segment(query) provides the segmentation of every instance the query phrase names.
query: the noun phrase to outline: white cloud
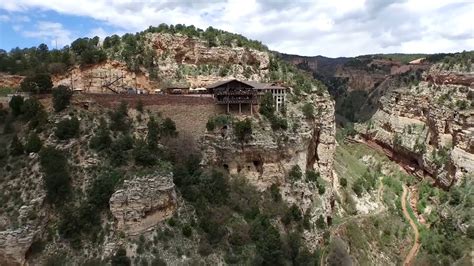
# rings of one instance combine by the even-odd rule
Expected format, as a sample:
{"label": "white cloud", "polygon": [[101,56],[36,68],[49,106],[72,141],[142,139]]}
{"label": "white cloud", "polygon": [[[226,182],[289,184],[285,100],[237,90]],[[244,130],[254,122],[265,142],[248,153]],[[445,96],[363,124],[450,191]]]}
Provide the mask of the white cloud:
{"label": "white cloud", "polygon": [[2,14],[4,15],[0,15],[0,22],[8,22],[10,19],[10,17],[6,15]]}
{"label": "white cloud", "polygon": [[[62,14],[90,17],[118,28],[125,32],[133,32],[146,29],[150,25],[157,25],[163,22],[171,24],[182,23],[203,28],[210,26],[239,33],[262,41],[272,49],[283,52],[307,55],[348,56],[371,53],[394,52],[447,52],[474,49],[474,30],[472,20],[474,12],[474,2],[467,0],[444,1],[440,0],[319,0],[310,1],[234,0],[199,1],[187,0],[160,1],[100,0],[66,1],[62,0],[1,0],[0,8],[9,12],[35,12],[43,10],[52,10]],[[97,35],[103,37],[107,32],[100,28],[92,29],[89,35]]]}
{"label": "white cloud", "polygon": [[70,44],[73,40],[72,32],[64,28],[64,27],[61,23],[46,21],[40,21],[35,25],[34,30],[26,30],[21,32],[22,36],[33,38],[37,38],[45,42],[49,45],[53,47],[61,47]]}

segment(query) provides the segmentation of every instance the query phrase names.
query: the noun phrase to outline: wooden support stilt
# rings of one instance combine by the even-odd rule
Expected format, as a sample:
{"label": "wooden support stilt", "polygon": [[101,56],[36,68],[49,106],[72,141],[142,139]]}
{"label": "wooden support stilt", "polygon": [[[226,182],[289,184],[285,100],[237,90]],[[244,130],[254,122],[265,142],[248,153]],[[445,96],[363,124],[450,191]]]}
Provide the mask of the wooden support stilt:
{"label": "wooden support stilt", "polygon": [[241,113],[241,103],[239,103],[239,116]]}
{"label": "wooden support stilt", "polygon": [[229,103],[227,103],[227,113],[229,113]]}
{"label": "wooden support stilt", "polygon": [[253,105],[251,102],[250,106],[250,110],[252,117],[253,115]]}

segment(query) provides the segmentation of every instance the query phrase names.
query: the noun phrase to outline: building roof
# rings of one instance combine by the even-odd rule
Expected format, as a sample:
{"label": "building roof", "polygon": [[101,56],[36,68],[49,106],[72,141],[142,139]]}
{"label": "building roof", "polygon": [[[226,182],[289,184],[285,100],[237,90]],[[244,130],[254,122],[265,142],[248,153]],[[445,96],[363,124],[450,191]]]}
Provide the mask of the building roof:
{"label": "building roof", "polygon": [[189,89],[189,86],[185,84],[171,84],[165,87],[168,89]]}
{"label": "building roof", "polygon": [[211,84],[205,87],[208,89],[210,89],[218,87],[225,84],[229,83],[233,81],[236,81],[247,85],[251,87],[255,87],[253,85],[246,81],[242,81],[234,78],[232,79],[219,81]]}
{"label": "building roof", "polygon": [[234,81],[240,82],[249,86],[255,89],[287,89],[286,87],[278,85],[275,83],[263,83],[255,81],[245,81],[239,80],[234,78],[234,79],[218,81],[205,87],[209,89],[215,88],[228,83]]}

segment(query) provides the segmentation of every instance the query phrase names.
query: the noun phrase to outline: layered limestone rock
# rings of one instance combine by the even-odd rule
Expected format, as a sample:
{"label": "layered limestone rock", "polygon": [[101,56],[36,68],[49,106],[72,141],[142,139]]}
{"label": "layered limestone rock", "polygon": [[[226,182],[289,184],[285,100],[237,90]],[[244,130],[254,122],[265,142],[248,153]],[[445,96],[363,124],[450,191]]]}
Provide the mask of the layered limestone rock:
{"label": "layered limestone rock", "polygon": [[[473,86],[466,86],[452,75],[442,73],[443,77],[438,77],[439,71],[435,65],[431,70],[423,75],[424,80],[415,86],[394,90],[382,97],[379,102],[379,109],[367,123],[356,125],[356,130],[367,139],[375,142],[383,147],[391,149],[395,155],[407,159],[406,163],[410,164],[414,171],[418,170],[437,178],[439,183],[444,186],[449,186],[461,179],[468,174],[473,174],[472,165],[474,165],[474,110],[472,105],[474,90]],[[473,73],[464,73],[461,81],[469,80]],[[436,82],[440,80],[444,82],[440,84]],[[452,78],[447,80],[446,75]]]}
{"label": "layered limestone rock", "polygon": [[111,197],[109,202],[111,211],[117,222],[117,229],[123,231],[130,235],[135,235],[143,232],[164,220],[171,217],[174,213],[177,207],[177,198],[171,172],[168,174],[157,174],[159,173],[140,177],[136,177],[130,180],[125,181],[122,189],[116,191]]}
{"label": "layered limestone rock", "polygon": [[[231,75],[237,78],[245,78],[260,81],[268,72],[268,68],[270,60],[268,53],[242,47],[229,47],[225,46],[209,47],[206,41],[186,36],[161,33],[150,33],[146,35],[148,42],[156,53],[158,58],[157,63],[160,68],[160,74],[165,77],[175,76],[180,67],[185,66],[192,67],[202,65],[221,65],[224,63],[229,67]],[[203,82],[199,81],[204,77],[208,78],[211,76],[218,77],[217,73],[205,73],[205,75],[187,75],[186,80],[193,87],[201,87],[209,84],[208,79]],[[246,78],[243,74],[249,66],[252,70]]]}
{"label": "layered limestone rock", "polygon": [[149,81],[149,75],[146,70],[134,72],[129,70],[126,64],[118,61],[106,61],[106,62],[85,67],[76,66],[63,75],[53,77],[53,82],[55,86],[61,85],[65,85],[75,89],[80,89],[86,92],[99,93],[113,93],[113,89],[115,91],[122,92],[126,88],[132,88],[141,89],[145,91],[151,91],[154,87],[153,83]]}
{"label": "layered limestone rock", "polygon": [[44,212],[41,208],[44,200],[44,196],[33,200],[28,204],[22,206],[19,210],[19,215],[17,219],[19,224],[17,227],[8,229],[4,231],[0,231],[0,265],[25,265],[26,261],[26,255],[32,244],[36,236],[43,230],[44,224]]}
{"label": "layered limestone rock", "polygon": [[24,76],[16,75],[12,75],[4,73],[0,73],[0,88],[4,88],[2,87],[9,88],[14,88],[19,87],[24,78]]}

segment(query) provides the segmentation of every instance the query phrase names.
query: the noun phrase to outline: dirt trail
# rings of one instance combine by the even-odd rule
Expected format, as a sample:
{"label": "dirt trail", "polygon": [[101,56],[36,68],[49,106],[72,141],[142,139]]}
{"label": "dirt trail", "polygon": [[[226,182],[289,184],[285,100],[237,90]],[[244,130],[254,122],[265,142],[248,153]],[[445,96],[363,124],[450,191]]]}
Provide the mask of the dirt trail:
{"label": "dirt trail", "polygon": [[412,261],[416,256],[418,252],[421,245],[419,238],[419,232],[416,224],[412,219],[409,214],[407,210],[407,204],[406,200],[408,192],[407,186],[403,185],[403,192],[401,201],[403,213],[405,217],[409,220],[410,225],[412,228],[415,234],[414,244],[413,245],[405,259],[403,265],[412,265]]}

